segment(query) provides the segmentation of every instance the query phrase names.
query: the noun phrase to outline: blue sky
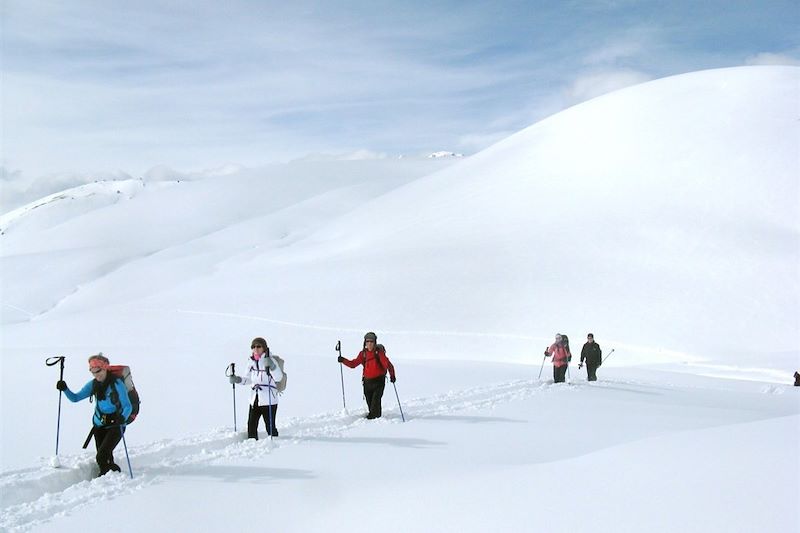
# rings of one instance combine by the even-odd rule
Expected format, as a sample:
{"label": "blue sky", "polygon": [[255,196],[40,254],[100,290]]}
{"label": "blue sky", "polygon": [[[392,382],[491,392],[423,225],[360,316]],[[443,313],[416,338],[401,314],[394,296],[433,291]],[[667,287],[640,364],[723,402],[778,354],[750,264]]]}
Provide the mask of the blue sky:
{"label": "blue sky", "polygon": [[418,155],[444,149],[471,154],[561,109],[614,89],[660,77],[703,69],[754,64],[800,64],[800,4],[796,1],[629,1],[625,0],[508,2],[374,1],[275,2],[269,1],[2,1],[2,180],[33,178],[57,172],[126,172],[136,176],[161,163],[184,171],[215,167],[230,162],[251,166],[320,154]]}

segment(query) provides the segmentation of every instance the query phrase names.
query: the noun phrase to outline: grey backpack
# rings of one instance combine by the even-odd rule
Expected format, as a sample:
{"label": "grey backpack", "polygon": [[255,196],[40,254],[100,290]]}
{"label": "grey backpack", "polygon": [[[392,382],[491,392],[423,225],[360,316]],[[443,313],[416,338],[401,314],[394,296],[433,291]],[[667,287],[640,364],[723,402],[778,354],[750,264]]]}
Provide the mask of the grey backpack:
{"label": "grey backpack", "polygon": [[270,357],[274,359],[281,370],[283,374],[282,380],[276,383],[278,392],[281,393],[285,390],[287,381],[287,375],[284,369],[284,359],[279,356],[275,355],[270,355]]}

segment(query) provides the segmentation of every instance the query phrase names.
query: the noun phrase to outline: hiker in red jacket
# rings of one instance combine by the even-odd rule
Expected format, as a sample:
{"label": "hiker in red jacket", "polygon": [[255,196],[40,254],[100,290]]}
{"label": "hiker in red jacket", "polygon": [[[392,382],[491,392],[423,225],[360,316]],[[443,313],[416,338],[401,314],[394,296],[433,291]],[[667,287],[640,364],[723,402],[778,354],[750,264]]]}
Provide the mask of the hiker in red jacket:
{"label": "hiker in red jacket", "polygon": [[554,382],[559,383],[565,382],[566,373],[571,356],[568,343],[565,336],[557,334],[555,338],[555,342],[543,352],[548,357],[553,356]]}
{"label": "hiker in red jacket", "polygon": [[364,337],[363,350],[352,360],[340,356],[336,359],[352,369],[363,364],[363,371],[362,378],[365,397],[369,412],[366,418],[371,419],[380,418],[382,413],[381,402],[385,386],[385,377],[388,368],[391,383],[396,382],[395,369],[387,356],[383,345],[377,343],[377,335],[373,332],[367,332]]}

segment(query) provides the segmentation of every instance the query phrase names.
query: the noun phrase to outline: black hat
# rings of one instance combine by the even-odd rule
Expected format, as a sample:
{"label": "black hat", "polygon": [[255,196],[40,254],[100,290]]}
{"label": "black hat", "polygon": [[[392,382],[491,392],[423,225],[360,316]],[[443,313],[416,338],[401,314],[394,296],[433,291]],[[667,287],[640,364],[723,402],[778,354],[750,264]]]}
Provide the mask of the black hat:
{"label": "black hat", "polygon": [[253,339],[251,343],[251,349],[252,349],[257,345],[262,346],[266,351],[268,347],[266,340],[264,338],[258,337]]}
{"label": "black hat", "polygon": [[371,341],[376,342],[377,340],[377,335],[373,332],[367,332],[364,336],[364,341]]}

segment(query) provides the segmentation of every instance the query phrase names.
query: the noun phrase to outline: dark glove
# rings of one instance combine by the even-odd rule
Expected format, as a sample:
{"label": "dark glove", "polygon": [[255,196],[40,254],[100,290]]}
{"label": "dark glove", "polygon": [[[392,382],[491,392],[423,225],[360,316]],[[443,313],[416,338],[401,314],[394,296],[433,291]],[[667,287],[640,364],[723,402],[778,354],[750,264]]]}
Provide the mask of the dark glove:
{"label": "dark glove", "polygon": [[66,382],[62,380],[59,380],[56,385],[56,388],[60,391],[68,390],[66,389],[68,388]]}
{"label": "dark glove", "polygon": [[343,356],[339,355],[337,358],[337,361],[340,363],[344,362],[344,360],[345,360]]}
{"label": "dark glove", "polygon": [[396,377],[395,376],[391,376],[390,378],[390,382],[393,383],[397,382],[396,381]]}
{"label": "dark glove", "polygon": [[240,376],[232,375],[229,378],[229,382],[232,384],[237,384],[242,382],[242,378]]}
{"label": "dark glove", "polygon": [[547,357],[551,356],[550,355],[550,353],[546,350],[545,349],[544,354]]}

